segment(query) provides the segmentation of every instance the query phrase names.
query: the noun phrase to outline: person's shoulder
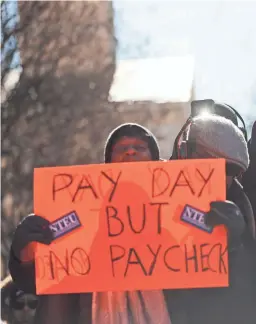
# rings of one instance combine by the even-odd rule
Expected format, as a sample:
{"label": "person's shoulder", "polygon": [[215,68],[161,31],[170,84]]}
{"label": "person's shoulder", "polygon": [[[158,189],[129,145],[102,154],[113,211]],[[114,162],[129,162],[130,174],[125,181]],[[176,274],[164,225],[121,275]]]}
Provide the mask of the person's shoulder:
{"label": "person's shoulder", "polygon": [[255,227],[256,227],[254,214],[253,211],[252,205],[248,196],[241,183],[236,179],[234,179],[234,180],[228,194],[229,198],[229,200],[233,201],[240,209],[243,215],[247,225],[247,229],[254,239],[255,237]]}

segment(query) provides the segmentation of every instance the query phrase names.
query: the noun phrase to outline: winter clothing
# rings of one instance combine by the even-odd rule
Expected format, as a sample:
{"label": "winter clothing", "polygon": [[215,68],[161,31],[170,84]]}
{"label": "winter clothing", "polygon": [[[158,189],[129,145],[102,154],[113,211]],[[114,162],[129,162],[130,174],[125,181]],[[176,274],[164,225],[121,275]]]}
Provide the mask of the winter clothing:
{"label": "winter clothing", "polygon": [[[171,324],[170,316],[167,301],[170,303],[172,291],[157,291],[111,292],[79,294],[40,296],[40,302],[36,314],[35,323],[39,324],[48,322],[57,324],[72,323],[97,323],[105,324],[120,323],[124,324],[134,323],[149,324],[157,321],[161,324]],[[19,257],[22,248],[30,241],[35,240],[47,244],[51,243],[51,238],[49,234],[46,230],[49,226],[43,218],[34,215],[26,218],[18,227],[16,231],[12,246],[9,265],[12,276],[19,286],[26,291],[35,291],[35,267],[33,262],[21,263]],[[105,149],[105,162],[111,162],[111,151],[114,144],[123,136],[136,137],[145,140],[148,144],[153,160],[159,160],[159,149],[155,137],[148,130],[137,124],[124,124],[113,131],[108,138]],[[172,310],[172,317],[175,317],[177,324],[187,324],[179,319],[185,316],[180,311],[178,307]],[[175,300],[178,301],[178,293],[176,293]],[[172,305],[176,305],[173,301]]]}
{"label": "winter clothing", "polygon": [[205,149],[205,151],[212,155],[214,157],[225,158],[227,162],[240,168],[244,172],[248,168],[249,162],[249,158],[246,141],[241,131],[229,120],[223,117],[212,115],[208,116],[201,116],[193,118],[190,128],[189,135],[189,140],[194,141]]}
{"label": "winter clothing", "polygon": [[[228,324],[226,323],[239,324],[243,323],[250,324],[254,324],[256,316],[256,280],[255,253],[252,248],[251,241],[253,240],[248,229],[244,231],[242,243],[239,249],[229,252],[229,287],[225,288],[197,289],[183,291],[183,297],[186,301],[184,307],[187,312],[188,324]],[[231,201],[235,202],[244,215],[246,215],[245,219],[252,219],[253,215],[250,203],[241,186],[236,180],[228,192],[227,198]]]}
{"label": "winter clothing", "polygon": [[113,130],[109,135],[106,142],[104,151],[105,163],[110,163],[111,161],[111,154],[113,145],[122,137],[138,137],[148,143],[149,149],[152,155],[152,160],[159,160],[160,156],[160,153],[158,144],[156,139],[152,133],[149,130],[142,126],[138,124],[132,123],[127,123],[121,125]]}
{"label": "winter clothing", "polygon": [[21,252],[29,243],[34,241],[49,245],[52,241],[52,234],[49,227],[50,224],[49,221],[39,216],[34,216],[36,215],[32,214],[26,217],[22,222],[22,227],[20,223],[16,229],[13,242],[12,243],[12,250],[17,259],[21,259]]}
{"label": "winter clothing", "polygon": [[[252,208],[248,198],[239,182],[235,178],[227,193],[227,199],[236,205],[228,205],[220,212],[215,210],[216,202],[210,205],[214,208],[206,215],[206,220],[214,224],[225,224],[232,239],[229,242],[229,287],[225,288],[183,290],[184,307],[187,313],[188,320],[187,324],[225,324],[227,323],[238,324],[244,323],[251,324],[255,323],[256,313],[256,279],[255,254],[253,248],[255,233],[255,225]],[[240,130],[229,119],[213,115],[208,116],[199,116],[192,119],[188,125],[187,132],[187,142],[195,145],[190,146],[194,149],[198,146],[204,151],[207,157],[211,156],[226,159],[228,165],[235,165],[238,171],[246,171],[249,163],[249,159],[245,139]],[[243,214],[244,220],[240,219]],[[234,209],[232,213],[230,209]]]}
{"label": "winter clothing", "polygon": [[[71,323],[76,324],[92,323],[93,318],[98,318],[98,323],[108,324],[108,312],[104,313],[97,306],[101,301],[111,308],[114,304],[113,299],[118,300],[122,299],[125,303],[116,305],[121,308],[126,305],[127,308],[123,309],[130,316],[129,310],[131,306],[130,302],[137,307],[134,314],[140,308],[140,314],[144,315],[143,320],[132,318],[128,320],[115,322],[115,324],[126,323],[132,324],[143,323],[149,314],[153,314],[159,307],[160,312],[166,314],[166,304],[169,315],[164,317],[163,323],[167,324],[170,318],[172,324],[225,324],[230,323],[234,324],[243,323],[250,324],[254,309],[251,302],[254,298],[256,290],[251,289],[255,283],[251,280],[253,268],[250,264],[250,259],[246,253],[250,253],[242,245],[229,254],[230,278],[230,288],[179,290],[164,290],[162,296],[160,290],[154,294],[156,309],[152,305],[152,299],[148,296],[152,293],[142,292],[121,293],[119,298],[117,293],[76,294],[58,295],[45,295],[41,296],[36,314],[35,323],[40,324],[46,323],[65,324]],[[21,263],[12,250],[10,258],[10,270],[13,278],[21,289],[28,291],[35,291],[35,273],[34,263]],[[140,126],[125,125],[112,132],[106,144],[105,155],[106,162],[110,162],[112,148],[117,139],[123,136],[135,136],[129,133],[131,129],[137,129],[141,137],[146,136],[153,155],[155,159],[159,158],[159,149],[153,137],[147,135]],[[228,192],[228,200],[233,201],[244,216],[244,220],[247,225],[245,233],[249,227],[253,234],[252,215],[251,207],[239,184],[235,181]],[[243,170],[248,166],[248,157],[243,147],[243,140],[239,141],[241,135],[229,126],[239,149],[234,148],[235,152],[228,150],[228,154],[221,146],[217,152],[237,165]],[[202,138],[196,127],[190,131],[199,134],[200,142],[207,150],[207,142],[211,149],[216,147],[216,142],[221,140],[217,135],[213,141]],[[220,210],[224,206],[225,211],[228,205],[218,206],[214,206],[218,214],[223,214]],[[238,216],[240,226],[236,227],[237,232],[242,231],[244,224]],[[217,128],[220,133],[224,128],[222,119]],[[208,123],[211,136],[215,136]],[[206,133],[206,130],[202,124],[202,132]],[[146,320],[149,324],[158,322]],[[246,319],[239,322],[240,318]],[[237,307],[240,301],[241,307]],[[119,312],[115,312],[116,317]],[[217,316],[217,321],[213,318]],[[39,232],[43,230],[38,228]]]}
{"label": "winter clothing", "polygon": [[242,183],[245,191],[249,198],[253,208],[255,220],[256,220],[256,120],[253,125],[251,138],[249,142],[248,143],[248,148],[249,152],[250,160],[249,168],[248,169],[243,176]]}
{"label": "winter clothing", "polygon": [[231,108],[230,106],[224,103],[215,102],[214,105],[214,110],[216,115],[224,117],[227,119],[231,120],[237,127],[238,125],[238,121],[237,117],[235,113]]}
{"label": "winter clothing", "polygon": [[[253,260],[249,250],[242,246],[229,254],[230,282],[231,287],[227,288],[197,289],[185,290],[164,290],[164,299],[159,307],[163,307],[164,302],[166,303],[170,316],[172,324],[226,324],[231,318],[234,324],[238,324],[242,317],[246,319],[246,324],[253,324],[252,316],[255,309],[253,301],[256,293],[253,271],[253,266],[249,263]],[[97,294],[85,293],[87,294],[49,295],[40,296],[40,300],[36,314],[35,321],[36,324],[52,323],[61,324],[69,324],[92,323],[92,313],[96,304],[92,301],[96,299]],[[34,263],[21,264],[12,254],[10,262],[10,269],[18,286],[25,291],[31,292],[31,287],[35,292],[34,269]],[[247,213],[245,219],[250,219],[252,215],[251,207],[238,182],[234,182],[229,191],[227,197],[230,201],[234,201],[242,213]],[[115,295],[103,293],[101,298],[114,298]],[[135,300],[140,297],[140,293],[135,291]],[[129,323],[138,323],[131,320]],[[235,309],[232,304],[236,305]],[[248,232],[246,237],[249,237]]]}
{"label": "winter clothing", "polygon": [[211,208],[209,212],[205,214],[205,222],[208,226],[212,226],[225,225],[228,230],[229,248],[232,249],[239,248],[241,241],[241,237],[245,229],[245,222],[244,217],[239,208],[236,204],[230,201],[215,201],[210,204]]}

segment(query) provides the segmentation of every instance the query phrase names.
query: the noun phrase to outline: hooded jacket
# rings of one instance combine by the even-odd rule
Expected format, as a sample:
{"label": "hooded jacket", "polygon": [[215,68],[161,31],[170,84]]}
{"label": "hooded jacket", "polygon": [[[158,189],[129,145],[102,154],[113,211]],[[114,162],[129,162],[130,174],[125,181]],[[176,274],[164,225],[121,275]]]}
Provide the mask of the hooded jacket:
{"label": "hooded jacket", "polygon": [[242,182],[245,191],[249,198],[253,208],[255,219],[256,221],[256,120],[253,125],[252,130],[251,138],[248,143],[248,147],[250,159],[250,162],[249,167],[245,173],[243,177]]}
{"label": "hooded jacket", "polygon": [[[240,248],[233,251],[229,251],[229,287],[225,288],[195,289],[183,291],[184,305],[187,314],[188,324],[240,324],[242,323],[251,324],[255,323],[256,317],[256,269],[255,262],[256,256],[253,247],[255,244],[255,225],[253,212],[251,204],[240,183],[235,179],[227,192],[227,199],[234,202],[240,209],[245,219],[246,225],[246,229],[242,236]],[[184,131],[188,131],[187,138],[188,148],[187,152],[190,153],[189,149],[194,150],[198,143],[209,156],[225,158],[227,162],[235,166],[234,171],[244,171],[248,168],[249,158],[245,140],[239,128],[230,121],[223,117],[210,115],[211,116],[199,116],[192,119],[189,127]],[[174,147],[174,157],[176,153],[178,147]]]}
{"label": "hooded jacket", "polygon": [[106,141],[104,152],[104,159],[105,163],[110,163],[111,161],[111,156],[112,148],[117,141],[122,137],[136,137],[141,139],[147,142],[150,151],[152,156],[152,161],[156,161],[160,159],[160,152],[159,147],[157,143],[157,141],[153,134],[146,128],[138,124],[134,123],[126,123],[119,126],[112,131],[109,135]]}
{"label": "hooded jacket", "polygon": [[[39,295],[39,302],[34,320],[35,324],[51,323],[58,324],[88,324],[92,323],[92,313],[93,293],[83,293],[79,294],[47,295]],[[105,163],[111,163],[111,154],[112,148],[118,139],[124,136],[133,137],[138,137],[146,141],[152,156],[152,160],[159,160],[160,156],[159,148],[156,139],[150,131],[140,125],[132,123],[128,123],[118,127],[111,132],[106,142],[104,151]],[[35,263],[21,263],[11,251],[9,264],[9,268],[13,279],[20,288],[26,292],[35,292]],[[167,310],[171,316],[172,324],[186,324],[185,312],[178,306],[183,304],[179,302],[180,291],[164,291],[164,298],[167,305]],[[171,309],[168,308],[171,304]]]}
{"label": "hooded jacket", "polygon": [[[244,292],[244,287],[243,280],[251,274],[245,272],[252,267],[240,263],[239,270],[242,275],[237,277],[237,267],[236,263],[239,258],[237,258],[238,253],[244,253],[235,251],[233,255],[230,255],[230,269],[231,287],[227,288],[213,289],[170,290],[165,290],[164,295],[167,307],[171,318],[172,324],[219,324],[230,323],[224,319],[231,311],[235,314],[234,319],[239,318],[235,311],[239,312],[239,308],[232,309],[232,302],[238,302],[237,298],[233,299],[231,291]],[[92,293],[84,293],[82,294],[48,295],[40,296],[35,319],[36,324],[50,323],[61,324],[77,324],[92,323]],[[35,292],[35,270],[34,263],[22,264],[11,253],[10,263],[9,267],[14,280],[22,290],[30,292]],[[251,213],[250,205],[247,198],[242,193],[242,189],[237,182],[235,183],[228,194],[230,200],[236,203],[244,213]],[[113,146],[113,138],[109,137],[110,143],[106,142],[105,158]],[[254,296],[252,291],[251,294],[246,289],[246,295],[242,302],[246,303],[247,297]],[[217,307],[220,321],[213,321],[213,315],[216,315]],[[248,307],[249,318],[251,315],[251,303]],[[251,324],[251,321],[245,321],[246,324]],[[245,263],[250,258],[245,258]],[[252,216],[248,214],[248,219]],[[244,306],[242,312],[244,315]],[[239,322],[230,322],[233,324]]]}
{"label": "hooded jacket", "polygon": [[[229,253],[229,287],[225,288],[197,289],[183,291],[184,297],[186,301],[185,306],[187,314],[188,320],[187,324],[240,324],[244,323],[249,324],[255,323],[256,315],[256,278],[255,255],[252,248],[252,244],[253,238],[248,228],[244,234],[242,245],[239,249]],[[247,219],[251,219],[253,215],[251,206],[247,196],[245,194],[242,187],[238,181],[234,182],[227,194],[227,199],[236,203]]]}
{"label": "hooded jacket", "polygon": [[[166,303],[171,318],[172,324],[225,324],[229,323],[236,324],[246,323],[251,324],[255,323],[256,279],[252,252],[246,246],[249,235],[245,234],[246,239],[244,245],[240,249],[229,254],[230,287],[226,288],[197,289],[185,290],[165,290],[164,293]],[[39,304],[36,313],[34,324],[52,323],[57,324],[88,324],[92,323],[92,293],[84,293],[82,294],[48,295],[43,295],[39,296]],[[27,292],[35,292],[35,268],[33,263],[27,264],[22,264],[11,254],[10,265],[10,271],[16,284],[23,290]],[[228,199],[235,202],[245,215],[245,212],[250,219],[252,211],[250,204],[239,183],[235,182],[230,189],[228,195]]]}

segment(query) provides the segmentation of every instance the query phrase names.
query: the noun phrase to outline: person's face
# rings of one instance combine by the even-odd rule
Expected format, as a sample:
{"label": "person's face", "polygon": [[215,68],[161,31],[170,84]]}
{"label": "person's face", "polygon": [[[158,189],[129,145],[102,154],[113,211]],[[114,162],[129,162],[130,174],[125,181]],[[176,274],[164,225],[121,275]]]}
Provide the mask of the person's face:
{"label": "person's face", "polygon": [[149,148],[148,143],[139,138],[133,137],[121,137],[114,145],[112,149],[111,162],[115,163],[116,162],[129,162],[144,161],[148,161],[152,160],[152,156],[150,151]]}
{"label": "person's face", "polygon": [[33,322],[38,301],[36,296],[32,294],[25,294],[15,299],[17,300],[13,302],[11,306],[12,308],[12,314],[13,324],[32,324]]}
{"label": "person's face", "polygon": [[[192,153],[191,156],[192,159],[205,159],[216,158],[212,156],[209,153],[204,150],[204,148],[197,144],[195,144],[195,148]],[[232,184],[233,180],[233,176],[226,175],[226,184],[228,190]]]}

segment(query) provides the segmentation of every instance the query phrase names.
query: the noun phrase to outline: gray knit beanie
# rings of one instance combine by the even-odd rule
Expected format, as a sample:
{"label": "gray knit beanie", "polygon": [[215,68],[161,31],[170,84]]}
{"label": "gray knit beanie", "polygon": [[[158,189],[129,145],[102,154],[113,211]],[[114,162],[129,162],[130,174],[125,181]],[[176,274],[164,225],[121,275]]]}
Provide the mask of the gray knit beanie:
{"label": "gray knit beanie", "polygon": [[204,148],[207,153],[214,157],[219,158],[225,158],[228,163],[238,166],[243,172],[247,170],[249,163],[249,156],[246,142],[243,134],[238,127],[234,125],[234,123],[226,118],[214,115],[200,116],[194,118],[191,125],[189,135],[189,140],[194,141]]}

